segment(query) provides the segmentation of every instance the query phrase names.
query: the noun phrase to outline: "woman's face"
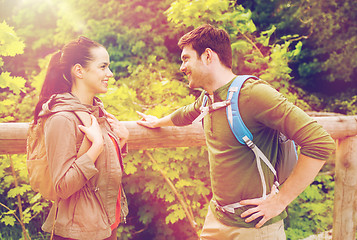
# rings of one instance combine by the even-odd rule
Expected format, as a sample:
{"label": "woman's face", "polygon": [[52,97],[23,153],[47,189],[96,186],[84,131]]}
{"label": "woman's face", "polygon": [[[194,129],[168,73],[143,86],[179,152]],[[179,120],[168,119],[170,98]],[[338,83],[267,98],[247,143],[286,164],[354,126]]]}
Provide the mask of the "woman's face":
{"label": "woman's face", "polygon": [[85,68],[83,68],[83,78],[84,82],[88,89],[87,90],[94,94],[102,93],[106,93],[108,88],[108,82],[109,78],[113,77],[113,73],[110,71],[109,66],[110,62],[108,53],[105,48],[101,47],[95,47],[90,50],[94,61],[89,62],[88,66]]}

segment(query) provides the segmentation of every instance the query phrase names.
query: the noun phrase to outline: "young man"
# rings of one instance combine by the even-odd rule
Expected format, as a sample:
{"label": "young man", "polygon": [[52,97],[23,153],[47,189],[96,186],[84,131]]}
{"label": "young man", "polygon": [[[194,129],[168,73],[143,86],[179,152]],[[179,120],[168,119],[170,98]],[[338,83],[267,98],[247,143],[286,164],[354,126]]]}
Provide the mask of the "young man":
{"label": "young man", "polygon": [[[278,192],[273,184],[274,178],[273,174],[264,163],[262,166],[267,184],[266,188],[272,190],[266,199],[261,199],[262,193],[262,185],[257,167],[254,153],[245,145],[240,144],[233,134],[228,123],[225,107],[208,113],[203,119],[203,123],[209,155],[211,183],[213,196],[201,234],[201,239],[269,239],[285,239],[283,219],[287,216],[285,209],[314,179],[323,165],[335,148],[334,142],[327,132],[303,111],[291,103],[267,83],[261,80],[248,79],[241,88],[239,99],[239,105],[240,113],[245,124],[254,136],[254,141],[269,159],[274,167],[277,156],[278,131],[280,131],[301,146],[301,152],[297,164],[292,173]],[[205,94],[209,96],[207,104],[224,101],[229,87],[236,75],[232,71],[232,57],[231,46],[228,34],[223,30],[215,28],[210,25],[203,25],[186,34],[180,39],[178,44],[182,51],[182,63],[180,70],[187,75],[190,89],[200,87],[205,90],[195,102],[179,109],[171,114],[160,119],[139,113],[143,119],[137,123],[150,128],[166,126],[182,126],[191,124],[200,114],[200,108]],[[233,213],[222,210],[222,207],[239,202],[243,206],[235,208]]]}

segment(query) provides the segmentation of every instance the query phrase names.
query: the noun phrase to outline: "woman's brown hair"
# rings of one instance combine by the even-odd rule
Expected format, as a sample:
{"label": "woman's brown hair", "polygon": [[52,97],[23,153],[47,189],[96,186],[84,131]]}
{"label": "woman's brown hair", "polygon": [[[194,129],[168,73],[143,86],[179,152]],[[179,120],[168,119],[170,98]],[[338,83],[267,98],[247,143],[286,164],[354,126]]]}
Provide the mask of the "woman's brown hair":
{"label": "woman's brown hair", "polygon": [[87,67],[89,62],[93,61],[93,58],[90,49],[98,47],[103,47],[102,45],[85,37],[81,36],[76,40],[74,40],[65,45],[62,50],[59,51],[52,55],[51,59],[48,66],[46,76],[40,93],[39,100],[36,106],[34,113],[34,122],[37,123],[38,116],[42,108],[42,105],[54,94],[58,94],[63,93],[70,92],[72,87],[73,81],[71,74],[71,70],[74,65],[79,64],[83,67]]}

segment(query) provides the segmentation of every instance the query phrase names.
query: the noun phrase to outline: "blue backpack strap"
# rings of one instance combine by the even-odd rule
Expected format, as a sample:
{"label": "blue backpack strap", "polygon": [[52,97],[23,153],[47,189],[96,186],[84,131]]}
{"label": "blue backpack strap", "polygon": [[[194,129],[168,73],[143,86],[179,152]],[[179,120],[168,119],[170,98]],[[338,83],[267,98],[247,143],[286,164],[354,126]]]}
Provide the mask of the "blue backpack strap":
{"label": "blue backpack strap", "polygon": [[208,100],[208,96],[205,94],[203,99],[202,106],[200,107],[205,107],[206,104]]}
{"label": "blue backpack strap", "polygon": [[237,140],[242,144],[244,145],[246,144],[244,140],[243,141],[243,137],[247,136],[250,140],[253,140],[253,136],[249,130],[245,125],[241,117],[238,106],[238,99],[240,90],[243,84],[248,78],[260,79],[256,77],[251,75],[238,75],[233,81],[228,91],[227,96],[227,100],[231,101],[230,102],[230,106],[229,104],[226,109],[227,117],[230,127]]}
{"label": "blue backpack strap", "polygon": [[205,107],[207,103],[208,99],[208,96],[205,94],[204,94],[202,102],[200,109],[201,112],[199,116],[197,117],[196,118],[192,123],[193,124],[200,122],[207,114],[209,110],[209,108],[207,107]]}

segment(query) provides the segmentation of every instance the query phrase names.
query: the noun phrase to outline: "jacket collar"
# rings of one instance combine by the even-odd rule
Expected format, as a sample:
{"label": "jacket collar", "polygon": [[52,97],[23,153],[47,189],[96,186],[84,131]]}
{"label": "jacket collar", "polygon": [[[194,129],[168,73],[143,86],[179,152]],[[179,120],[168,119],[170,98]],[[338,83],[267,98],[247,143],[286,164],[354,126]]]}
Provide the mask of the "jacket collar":
{"label": "jacket collar", "polygon": [[99,98],[94,97],[93,101],[93,105],[82,104],[77,97],[70,93],[64,93],[62,94],[56,94],[52,95],[48,101],[42,105],[42,109],[40,113],[39,112],[39,117],[43,117],[49,115],[59,112],[67,111],[71,112],[76,111],[83,111],[98,117],[104,116],[105,111],[103,104]]}

